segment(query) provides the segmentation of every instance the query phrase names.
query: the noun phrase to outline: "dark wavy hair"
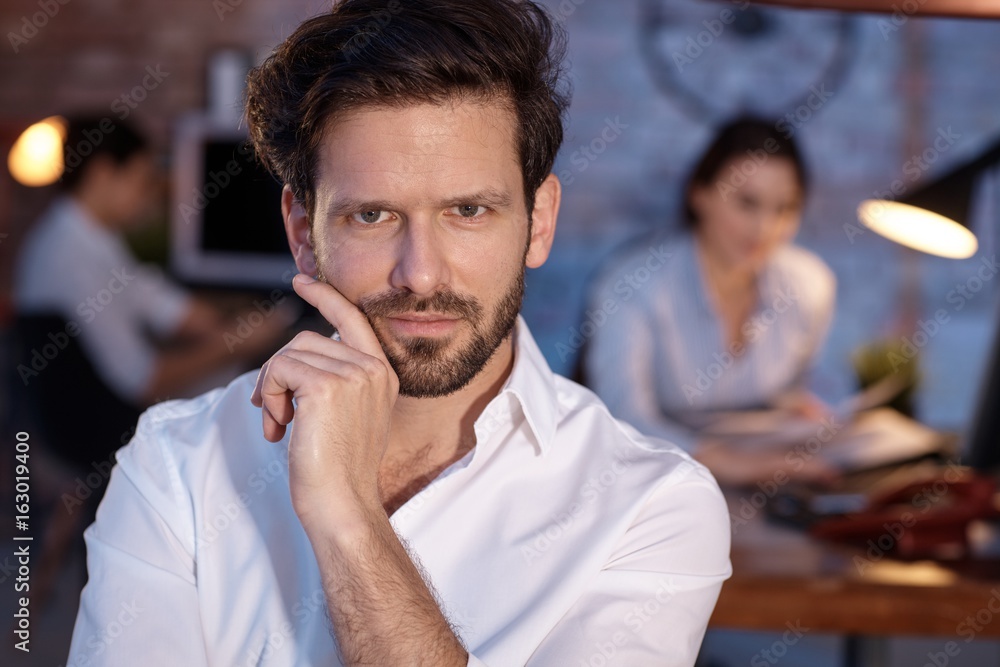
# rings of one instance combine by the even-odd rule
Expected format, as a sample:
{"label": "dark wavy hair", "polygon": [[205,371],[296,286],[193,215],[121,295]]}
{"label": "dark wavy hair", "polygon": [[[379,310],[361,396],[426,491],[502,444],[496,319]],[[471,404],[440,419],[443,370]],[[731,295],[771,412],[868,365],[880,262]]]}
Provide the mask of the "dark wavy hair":
{"label": "dark wavy hair", "polygon": [[149,141],[133,124],[124,120],[114,119],[108,116],[80,114],[67,117],[67,132],[63,147],[63,158],[64,170],[59,182],[59,188],[72,193],[77,190],[91,164],[100,157],[108,157],[116,167],[121,167],[136,155],[150,152]]}
{"label": "dark wavy hair", "polygon": [[693,188],[711,184],[716,181],[724,167],[733,159],[749,160],[752,154],[763,152],[771,156],[787,158],[792,162],[800,189],[804,198],[808,190],[808,172],[800,151],[790,133],[779,131],[779,123],[769,122],[761,118],[750,116],[741,116],[730,121],[719,128],[712,142],[704,152],[687,179],[683,195],[682,214],[685,226],[692,229],[697,227],[699,221],[690,203],[690,194]]}
{"label": "dark wavy hair", "polygon": [[329,12],[304,21],[260,66],[251,70],[247,80],[246,112],[251,142],[266,167],[288,186],[313,218],[316,159],[325,128],[340,115],[360,108],[397,107],[420,103],[442,103],[457,96],[505,105],[516,114],[518,149],[529,216],[533,207],[534,193],[550,171],[563,138],[563,121],[570,93],[562,78],[565,35],[542,8],[528,0],[343,0]]}

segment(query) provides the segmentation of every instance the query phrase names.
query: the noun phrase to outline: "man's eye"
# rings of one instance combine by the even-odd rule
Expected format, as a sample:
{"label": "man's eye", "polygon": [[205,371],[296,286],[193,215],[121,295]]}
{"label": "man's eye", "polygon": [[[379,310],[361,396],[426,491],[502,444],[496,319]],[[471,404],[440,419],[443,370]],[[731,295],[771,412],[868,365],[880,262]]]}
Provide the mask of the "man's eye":
{"label": "man's eye", "polygon": [[471,204],[463,205],[456,206],[453,210],[459,215],[466,218],[474,218],[484,214],[487,210],[485,207]]}
{"label": "man's eye", "polygon": [[377,210],[371,210],[369,211],[362,211],[352,215],[352,219],[358,222],[366,224],[372,224],[382,222],[387,219],[388,212]]}

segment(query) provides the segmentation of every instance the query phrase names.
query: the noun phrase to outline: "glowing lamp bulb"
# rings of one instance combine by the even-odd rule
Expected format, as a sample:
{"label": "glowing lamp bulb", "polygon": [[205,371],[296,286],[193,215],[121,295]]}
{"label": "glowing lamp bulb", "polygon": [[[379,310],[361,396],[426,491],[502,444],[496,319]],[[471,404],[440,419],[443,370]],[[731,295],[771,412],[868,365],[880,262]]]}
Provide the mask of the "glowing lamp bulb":
{"label": "glowing lamp bulb", "polygon": [[978,249],[977,239],[969,229],[949,218],[916,206],[885,200],[865,200],[858,206],[858,219],[866,226],[884,237],[911,248],[930,254],[948,258],[961,259],[971,257]]}
{"label": "glowing lamp bulb", "polygon": [[58,116],[52,116],[30,126],[20,135],[13,145],[8,156],[8,168],[14,179],[23,185],[33,187],[49,185],[59,179],[63,171],[63,144],[66,134],[66,124],[64,119]]}

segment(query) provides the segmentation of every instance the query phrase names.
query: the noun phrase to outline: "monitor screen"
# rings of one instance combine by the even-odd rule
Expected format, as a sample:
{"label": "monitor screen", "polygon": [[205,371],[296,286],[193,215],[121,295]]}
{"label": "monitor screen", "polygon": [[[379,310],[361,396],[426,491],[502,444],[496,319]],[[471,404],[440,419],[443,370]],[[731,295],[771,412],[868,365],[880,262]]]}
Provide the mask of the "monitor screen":
{"label": "monitor screen", "polygon": [[222,287],[287,288],[295,269],[283,226],[280,204],[282,186],[259,163],[247,145],[246,132],[236,127],[215,121],[210,116],[196,114],[184,118],[178,127],[173,146],[171,228],[171,268],[181,281]]}
{"label": "monitor screen", "polygon": [[990,474],[1000,470],[1000,316],[997,325],[991,351],[979,389],[977,403],[965,449],[964,462],[982,472]]}
{"label": "monitor screen", "polygon": [[205,193],[219,191],[214,197],[206,199],[201,228],[201,248],[207,252],[256,253],[277,255],[283,257],[290,256],[288,244],[282,223],[280,200],[282,186],[255,160],[246,152],[245,141],[207,140],[204,145],[204,161],[201,173],[202,188]]}

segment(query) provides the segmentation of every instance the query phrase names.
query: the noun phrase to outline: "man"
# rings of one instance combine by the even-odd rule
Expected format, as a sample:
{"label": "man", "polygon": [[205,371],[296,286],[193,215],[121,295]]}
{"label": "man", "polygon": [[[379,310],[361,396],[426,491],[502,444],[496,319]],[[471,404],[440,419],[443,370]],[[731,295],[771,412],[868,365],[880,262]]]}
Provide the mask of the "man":
{"label": "man", "polygon": [[[224,335],[237,327],[212,306],[170,282],[157,268],[136,262],[121,234],[146,219],[161,189],[149,143],[130,123],[99,116],[75,116],[68,120],[59,196],[28,234],[19,254],[15,280],[17,363],[14,371],[23,385],[20,395],[46,447],[56,458],[80,472],[109,467],[114,453],[129,436],[142,409],[163,398],[195,395],[258,364],[261,356],[289,339],[284,332],[291,320],[287,310],[281,307],[238,346],[229,345]],[[86,516],[93,515],[107,479],[102,473],[98,486],[67,509],[86,503]],[[48,354],[56,342],[62,348],[55,357]]]}
{"label": "man", "polygon": [[[647,439],[613,418],[591,392],[551,373],[519,314],[525,268],[543,264],[554,236],[561,187],[550,171],[562,137],[559,51],[548,15],[529,1],[347,0],[324,15],[305,21],[250,78],[247,103],[250,131],[259,153],[286,184],[282,203],[289,242],[301,272],[294,289],[336,327],[339,336],[299,335],[259,371],[192,401],[168,403],[145,413],[133,442],[124,449],[96,523],[89,531],[91,581],[82,598],[69,665],[130,663],[204,665],[692,665],[722,582],[730,573],[728,515],[717,486],[707,471],[670,443]],[[126,616],[112,642],[104,629]]]}
{"label": "man", "polygon": [[[276,344],[289,320],[286,312],[265,322],[245,344],[231,350],[225,343],[224,332],[235,328],[215,308],[171,283],[156,268],[136,262],[120,234],[144,220],[159,192],[153,157],[145,138],[127,122],[99,116],[70,117],[64,149],[64,171],[59,184],[64,195],[59,197],[30,232],[20,254],[16,273],[15,305],[20,315],[58,315],[78,329],[82,347],[104,384],[127,405],[146,406],[165,397],[188,396],[203,390],[205,377],[232,367],[239,360],[253,360]],[[165,340],[185,340],[184,349],[160,350],[148,333]],[[32,370],[27,364],[20,370],[25,383],[32,381]]]}

